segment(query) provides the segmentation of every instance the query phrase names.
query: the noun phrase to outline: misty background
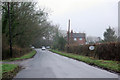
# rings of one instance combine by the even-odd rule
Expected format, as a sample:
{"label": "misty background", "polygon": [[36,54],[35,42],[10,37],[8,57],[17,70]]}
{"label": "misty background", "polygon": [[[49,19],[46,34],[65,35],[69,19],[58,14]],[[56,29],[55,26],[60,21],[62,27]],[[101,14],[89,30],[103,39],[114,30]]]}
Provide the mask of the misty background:
{"label": "misty background", "polygon": [[107,27],[108,28],[110,26],[115,29],[117,35],[118,33],[118,4],[119,0],[39,0],[38,3],[38,7],[41,6],[39,7],[45,8],[46,11],[50,12],[49,20],[52,21],[52,24],[57,24],[61,30],[67,31],[68,27],[68,19],[72,20],[71,21],[71,30],[73,30],[75,32],[82,32],[86,33],[87,36],[100,37],[103,39],[103,34]]}

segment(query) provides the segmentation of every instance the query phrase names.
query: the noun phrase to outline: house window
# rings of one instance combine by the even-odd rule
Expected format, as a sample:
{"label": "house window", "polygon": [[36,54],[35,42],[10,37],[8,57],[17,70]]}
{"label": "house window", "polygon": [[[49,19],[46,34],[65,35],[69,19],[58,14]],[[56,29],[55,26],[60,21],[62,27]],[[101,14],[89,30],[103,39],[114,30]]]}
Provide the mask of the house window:
{"label": "house window", "polygon": [[82,38],[79,38],[79,40],[82,40]]}
{"label": "house window", "polygon": [[74,41],[77,41],[77,38],[74,38]]}

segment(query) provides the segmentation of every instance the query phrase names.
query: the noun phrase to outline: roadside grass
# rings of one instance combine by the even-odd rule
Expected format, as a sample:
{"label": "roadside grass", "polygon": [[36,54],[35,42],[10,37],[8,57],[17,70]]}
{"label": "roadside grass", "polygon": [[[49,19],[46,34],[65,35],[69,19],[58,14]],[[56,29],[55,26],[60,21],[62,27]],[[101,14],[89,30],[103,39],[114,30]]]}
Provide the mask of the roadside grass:
{"label": "roadside grass", "polygon": [[26,59],[33,57],[36,53],[36,51],[34,50],[26,54],[21,57],[15,58],[11,58],[7,60],[2,60],[5,61],[13,61]]}
{"label": "roadside grass", "polygon": [[0,64],[0,80],[2,79],[2,64]]}
{"label": "roadside grass", "polygon": [[13,71],[16,67],[17,69],[17,65],[15,64],[2,64],[2,73]]}
{"label": "roadside grass", "polygon": [[60,52],[56,50],[49,50],[51,51],[58,54],[71,58],[81,61],[82,61],[88,64],[100,67],[101,68],[111,71],[113,71],[119,73],[120,73],[120,63],[118,61],[104,60],[98,60],[90,57],[84,56],[79,55],[71,53]]}
{"label": "roadside grass", "polygon": [[1,67],[0,70],[1,71],[0,74],[1,72],[0,78],[13,78],[15,74],[19,71],[19,66],[15,64],[1,64],[0,67]]}
{"label": "roadside grass", "polygon": [[[1,78],[6,79],[11,78],[12,79],[20,69],[20,67],[16,64],[0,64],[0,80]],[[27,59],[33,57],[36,53],[36,51],[34,50],[26,54],[21,57],[15,58],[11,58],[7,60],[2,60],[5,61],[9,61],[7,62],[11,61],[22,60]]]}

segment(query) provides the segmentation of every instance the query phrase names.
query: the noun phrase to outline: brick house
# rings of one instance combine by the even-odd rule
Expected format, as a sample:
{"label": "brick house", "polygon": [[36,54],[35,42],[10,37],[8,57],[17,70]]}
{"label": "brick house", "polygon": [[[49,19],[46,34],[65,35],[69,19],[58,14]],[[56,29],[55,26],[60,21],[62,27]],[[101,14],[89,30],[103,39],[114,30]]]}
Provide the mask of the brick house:
{"label": "brick house", "polygon": [[[69,42],[70,44],[81,45],[87,44],[86,43],[86,34],[84,33],[73,33],[73,31],[72,29],[70,34],[69,32]],[[67,34],[67,38],[68,38],[68,32]],[[67,39],[67,40],[68,40],[68,39]]]}

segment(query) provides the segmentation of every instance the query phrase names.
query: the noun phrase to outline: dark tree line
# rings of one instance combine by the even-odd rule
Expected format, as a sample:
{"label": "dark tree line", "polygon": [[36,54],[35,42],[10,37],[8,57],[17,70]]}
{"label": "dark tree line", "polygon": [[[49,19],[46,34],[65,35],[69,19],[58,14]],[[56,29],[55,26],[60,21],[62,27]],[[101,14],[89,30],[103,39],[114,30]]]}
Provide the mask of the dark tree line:
{"label": "dark tree line", "polygon": [[[32,42],[34,41],[35,37],[42,36],[43,32],[44,34],[44,29],[45,29],[49,26],[44,25],[48,23],[47,20],[47,15],[49,14],[40,9],[39,10],[35,10],[35,7],[36,3],[28,2],[22,3],[24,2],[17,3],[19,2],[11,2],[10,5],[10,10],[11,24],[12,40],[13,44],[16,45],[20,46],[21,47],[28,47],[31,43]],[[7,38],[8,41],[9,32],[8,23],[8,12],[7,3],[3,3],[2,10],[2,31],[3,35]]]}
{"label": "dark tree line", "polygon": [[[10,14],[11,29],[12,35],[11,35],[13,47],[25,48],[29,48],[32,44],[33,45],[36,47],[41,47],[43,45],[47,45],[52,46],[54,42],[54,38],[56,34],[57,26],[50,23],[52,22],[48,21],[48,12],[45,12],[44,9],[38,8],[40,9],[36,9],[36,4],[38,3],[28,2],[10,2],[9,8]],[[8,53],[6,52],[9,47],[9,27],[8,8],[8,4],[7,2],[3,2],[2,5],[2,36],[2,46],[3,54],[4,54]]]}

